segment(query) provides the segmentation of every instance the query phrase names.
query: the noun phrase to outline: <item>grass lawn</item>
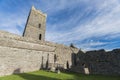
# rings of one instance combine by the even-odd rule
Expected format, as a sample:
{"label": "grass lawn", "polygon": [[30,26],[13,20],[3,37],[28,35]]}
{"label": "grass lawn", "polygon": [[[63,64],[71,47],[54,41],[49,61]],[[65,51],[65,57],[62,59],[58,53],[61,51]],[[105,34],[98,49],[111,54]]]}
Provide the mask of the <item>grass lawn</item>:
{"label": "grass lawn", "polygon": [[32,72],[28,73],[16,74],[8,76],[2,77],[0,77],[0,80],[120,80],[120,76],[111,76],[105,75],[107,76],[103,75],[86,75],[74,73],[61,73],[59,74],[51,72],[48,72],[40,70],[41,71]]}

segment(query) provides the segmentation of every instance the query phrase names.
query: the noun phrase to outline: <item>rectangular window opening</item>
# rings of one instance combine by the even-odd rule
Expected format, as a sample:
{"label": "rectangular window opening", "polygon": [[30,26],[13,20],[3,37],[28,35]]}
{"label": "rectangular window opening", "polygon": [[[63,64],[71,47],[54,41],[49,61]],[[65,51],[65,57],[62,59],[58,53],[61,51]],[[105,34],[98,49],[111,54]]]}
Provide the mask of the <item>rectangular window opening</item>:
{"label": "rectangular window opening", "polygon": [[41,24],[39,24],[39,28],[41,28]]}
{"label": "rectangular window opening", "polygon": [[42,37],[42,36],[40,33],[39,38],[40,41]]}

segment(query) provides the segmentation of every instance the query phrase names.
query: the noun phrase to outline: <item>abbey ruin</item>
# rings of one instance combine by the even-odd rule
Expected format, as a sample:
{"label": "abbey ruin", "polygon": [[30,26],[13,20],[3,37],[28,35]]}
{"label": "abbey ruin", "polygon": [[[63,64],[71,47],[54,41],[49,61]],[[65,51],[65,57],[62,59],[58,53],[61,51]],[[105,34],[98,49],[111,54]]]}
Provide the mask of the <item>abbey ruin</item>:
{"label": "abbey ruin", "polygon": [[21,73],[35,71],[42,69],[48,69],[53,70],[58,67],[61,69],[73,71],[81,73],[90,74],[119,74],[120,76],[120,49],[116,49],[112,51],[107,52],[104,50],[92,51],[88,51],[85,53],[77,48],[70,46],[70,47],[60,44],[52,43],[54,42],[45,41],[46,21],[46,14],[42,13],[41,11],[37,10],[33,7],[32,7],[28,17],[27,21],[23,34],[23,36],[16,35],[8,32],[2,31],[0,31],[0,76],[9,75],[15,73]]}

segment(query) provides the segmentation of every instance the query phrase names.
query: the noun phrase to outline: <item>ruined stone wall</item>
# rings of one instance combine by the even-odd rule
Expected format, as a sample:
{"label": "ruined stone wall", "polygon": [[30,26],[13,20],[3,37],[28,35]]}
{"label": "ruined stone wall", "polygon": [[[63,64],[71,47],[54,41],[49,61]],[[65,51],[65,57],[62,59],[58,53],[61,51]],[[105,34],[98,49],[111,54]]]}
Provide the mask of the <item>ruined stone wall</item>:
{"label": "ruined stone wall", "polygon": [[[39,70],[42,68],[46,68],[47,64],[48,65],[52,64],[61,65],[59,66],[65,69],[69,68],[73,71],[81,73],[98,74],[120,74],[120,49],[116,49],[112,51],[107,52],[103,50],[93,51],[84,52],[80,51],[79,52],[77,48],[68,47],[63,45],[45,41],[34,40],[30,38],[25,38],[17,35],[2,31],[0,31],[0,76],[8,75],[13,73],[26,72],[34,71]],[[55,60],[55,54],[57,58],[56,62]]]}
{"label": "ruined stone wall", "polygon": [[65,69],[67,69],[67,62],[70,69],[73,64],[72,61],[73,61],[72,58],[72,54],[74,54],[78,53],[78,49],[64,46],[65,45],[58,45],[56,48],[55,52],[58,56],[58,60],[60,64],[63,64]]}
{"label": "ruined stone wall", "polygon": [[107,52],[103,50],[93,51],[89,51],[85,53],[81,53],[80,51],[77,55],[78,56],[77,59],[77,66],[76,66],[73,68],[75,72],[76,71],[82,73],[88,73],[86,72],[85,72],[85,68],[87,68],[90,74],[109,74],[113,75],[118,74],[120,75],[120,49],[118,49],[111,51]]}
{"label": "ruined stone wall", "polygon": [[67,60],[69,62],[69,66],[71,66],[71,54],[74,52],[78,53],[76,52],[79,50],[62,45],[49,42],[40,41],[34,40],[30,38],[25,38],[17,35],[2,31],[0,31],[0,74],[1,76],[8,75],[13,73],[26,72],[34,71],[38,70],[42,68],[47,68],[45,67],[49,64],[46,63],[53,64],[54,62],[54,56],[57,55],[57,64],[63,65],[62,66],[63,68],[67,68],[66,67]]}

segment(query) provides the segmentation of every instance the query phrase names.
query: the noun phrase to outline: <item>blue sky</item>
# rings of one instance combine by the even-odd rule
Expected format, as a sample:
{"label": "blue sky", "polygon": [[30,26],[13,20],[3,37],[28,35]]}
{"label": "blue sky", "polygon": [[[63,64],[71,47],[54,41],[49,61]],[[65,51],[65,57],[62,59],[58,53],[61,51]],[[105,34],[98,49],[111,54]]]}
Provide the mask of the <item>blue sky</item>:
{"label": "blue sky", "polygon": [[32,5],[33,5],[39,10],[47,14],[47,19],[46,28],[47,26],[46,35],[46,40],[58,43],[61,43],[66,45],[70,45],[70,43],[72,43],[79,48],[80,48],[83,50],[93,50],[102,49],[111,50],[116,48],[120,48],[120,0],[0,0],[0,30],[2,30],[6,31],[20,35],[22,35],[29,12]]}

